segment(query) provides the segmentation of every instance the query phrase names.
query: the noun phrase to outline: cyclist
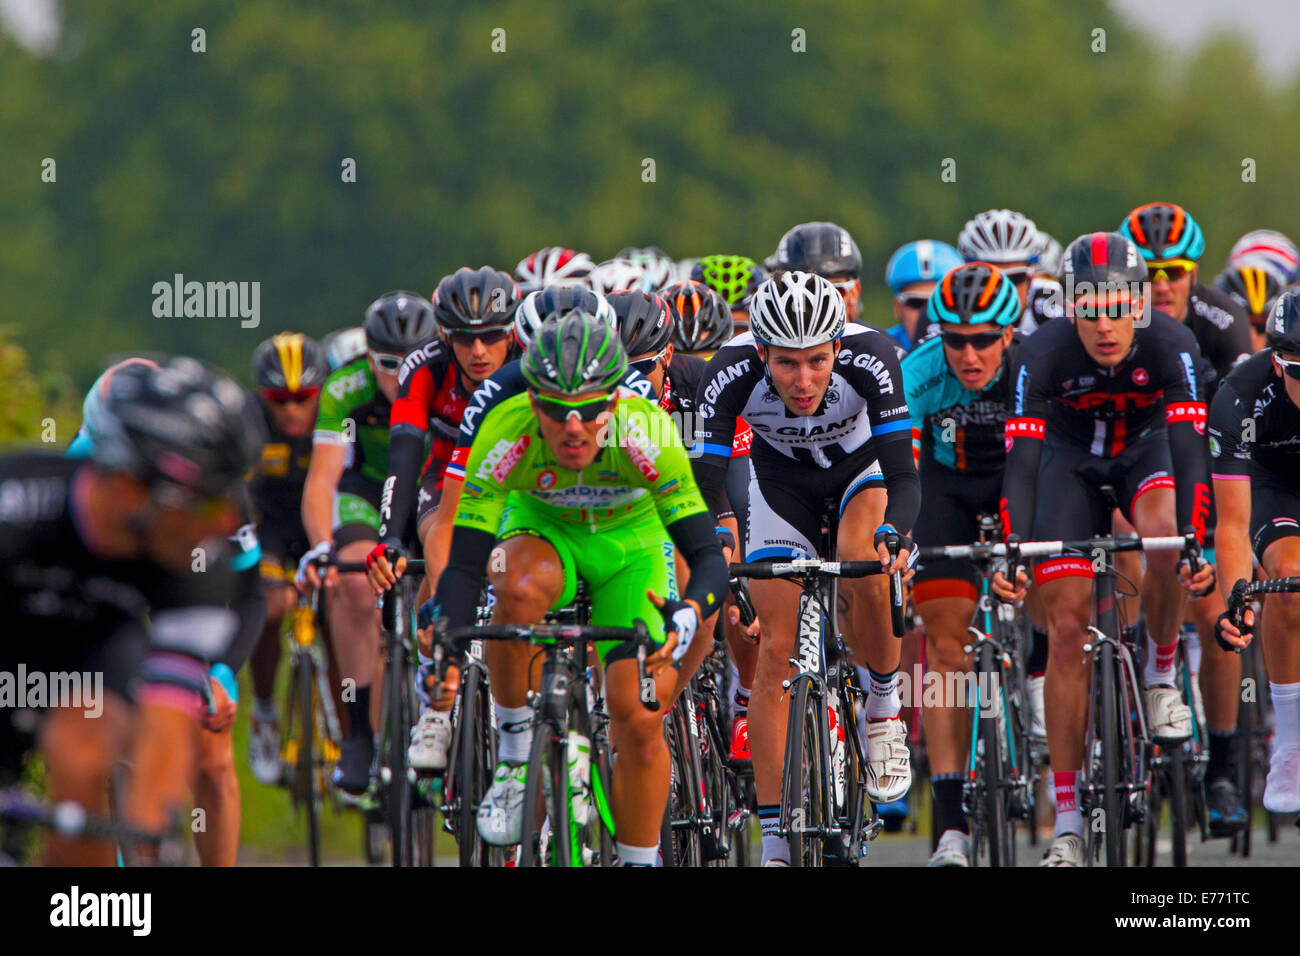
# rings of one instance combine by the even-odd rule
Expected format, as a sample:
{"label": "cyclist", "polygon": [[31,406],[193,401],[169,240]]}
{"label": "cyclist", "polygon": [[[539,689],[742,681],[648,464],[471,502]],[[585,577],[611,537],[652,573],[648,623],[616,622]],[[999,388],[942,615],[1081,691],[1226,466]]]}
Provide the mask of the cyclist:
{"label": "cyclist", "polygon": [[1022,331],[1036,329],[1052,319],[1060,318],[1064,315],[1063,292],[1059,279],[1062,263],[1063,249],[1058,241],[1046,233],[1041,233],[1046,243],[1035,264],[1027,294],[1027,309],[1029,314],[1022,324]]}
{"label": "cyclist", "polygon": [[278,717],[274,700],[275,676],[281,654],[281,628],[284,619],[298,601],[294,578],[299,560],[310,547],[301,520],[301,499],[312,452],[312,431],[316,421],[320,391],[330,371],[324,348],[301,333],[285,332],[263,341],[253,353],[253,372],[270,441],[262,446],[261,464],[249,486],[256,512],[262,558],[260,570],[266,586],[266,617],[250,666],[254,695],[249,738],[249,764],[255,778],[268,786],[279,782],[281,774]]}
{"label": "cyclist", "polygon": [[[810,273],[779,270],[760,286],[751,303],[751,331],[732,340],[714,356],[697,395],[696,472],[707,503],[715,513],[721,509],[722,491],[738,419],[743,416],[754,432],[744,544],[745,560],[816,555],[825,500],[837,502],[839,558],[889,560],[886,540],[900,534],[903,546],[893,567],[905,569],[914,547],[900,532],[910,530],[919,505],[919,483],[910,451],[909,419],[893,340],[875,329],[846,326],[843,298],[831,281]],[[781,688],[795,644],[794,585],[784,581],[753,581],[749,587],[762,630],[748,720],[765,864],[788,864],[788,843],[779,834],[779,808],[787,703]],[[867,793],[878,803],[906,794],[911,778],[897,677],[899,646],[884,624],[888,616],[884,576],[843,583],[851,605],[849,636],[855,655],[870,671],[867,713]]]}
{"label": "cyclist", "polygon": [[[1007,458],[1001,504],[1004,534],[1043,540],[1075,540],[1104,532],[1110,519],[1096,488],[1106,482],[1117,488],[1121,509],[1142,535],[1171,535],[1189,527],[1203,541],[1208,502],[1203,405],[1198,383],[1203,362],[1187,327],[1156,310],[1145,315],[1142,292],[1145,269],[1137,248],[1121,234],[1099,232],[1080,236],[1066,249],[1063,266],[1069,321],[1050,324],[1027,339],[1015,358],[1013,416],[1006,424]],[[1082,866],[1084,845],[1075,784],[1082,764],[1088,676],[1082,649],[1089,620],[1093,567],[1088,559],[1061,555],[1041,561],[1033,572],[1046,613],[1050,645],[1046,676],[1046,731],[1052,760],[1057,809],[1055,838],[1043,863],[1049,866]],[[1180,586],[1196,594],[1212,586],[1213,568],[1204,565],[1194,577],[1175,554],[1149,553],[1141,593],[1155,652],[1148,655],[1145,676],[1148,727],[1156,741],[1175,744],[1191,735],[1191,712],[1173,685],[1178,630],[1184,605]],[[1024,596],[1021,588],[1013,592],[1000,572],[993,581],[1001,598]]]}
{"label": "cyclist", "polygon": [[749,330],[748,304],[758,286],[766,276],[766,270],[752,259],[738,255],[715,254],[703,257],[693,267],[688,278],[703,283],[721,295],[730,307],[733,323],[733,334],[739,334]]}
{"label": "cyclist", "polygon": [[703,283],[691,279],[671,284],[661,292],[668,305],[673,320],[672,343],[677,352],[697,355],[702,362],[711,357],[718,348],[732,338],[734,329],[729,306],[721,295]]}
{"label": "cyclist", "polygon": [[1235,243],[1230,251],[1227,264],[1228,269],[1246,263],[1261,264],[1271,272],[1282,286],[1290,286],[1300,279],[1300,252],[1290,238],[1278,231],[1262,229],[1246,233]]}
{"label": "cyclist", "polygon": [[[1297,482],[1297,450],[1300,446],[1300,292],[1289,290],[1278,299],[1268,316],[1268,347],[1229,373],[1211,404],[1209,430],[1217,514],[1216,539],[1221,591],[1226,600],[1236,582],[1253,578],[1252,555],[1266,579],[1300,576],[1300,486]],[[1216,626],[1216,638],[1224,648],[1242,649],[1259,625],[1276,722],[1273,749],[1262,802],[1269,812],[1300,812],[1300,661],[1294,636],[1300,629],[1300,601],[1292,594],[1267,595],[1262,626],[1248,609],[1243,628],[1236,628],[1224,613]]]}
{"label": "cyclist", "polygon": [[1266,347],[1266,326],[1271,307],[1284,288],[1275,271],[1269,268],[1259,259],[1245,259],[1229,267],[1214,280],[1214,287],[1230,295],[1249,315],[1252,352],[1257,352]]}
{"label": "cyclist", "polygon": [[[1179,320],[1191,330],[1208,365],[1209,378],[1205,385],[1205,401],[1210,401],[1223,378],[1252,353],[1250,325],[1246,309],[1227,293],[1198,283],[1197,263],[1205,247],[1201,226],[1181,206],[1156,201],[1131,210],[1118,231],[1134,241],[1147,266],[1153,306]],[[1240,698],[1241,658],[1223,651],[1212,639],[1216,620],[1224,608],[1217,590],[1189,604],[1189,613],[1198,633],[1188,641],[1189,665],[1200,672],[1200,679],[1193,681],[1193,705],[1206,719],[1210,749],[1209,781],[1223,781],[1208,791],[1210,824],[1215,836],[1231,835],[1247,823],[1244,806],[1235,794],[1235,774],[1231,772]],[[1127,573],[1135,577],[1142,573],[1136,564]],[[1207,523],[1214,521],[1212,497]],[[1212,549],[1205,558],[1213,564]],[[1148,635],[1148,653],[1154,651]]]}
{"label": "cyclist", "polygon": [[586,253],[556,246],[541,248],[519,262],[514,273],[514,277],[524,295],[548,286],[571,285],[583,285],[595,265]]}
{"label": "cyclist", "polygon": [[[490,552],[499,545],[501,560],[489,575],[497,597],[493,623],[530,624],[571,601],[580,577],[588,584],[593,625],[630,626],[634,619],[667,632],[668,640],[646,662],[665,697],[676,680],[669,664],[686,654],[700,622],[715,613],[728,584],[721,550],[682,445],[651,443],[646,433],[673,427],[655,404],[616,387],[626,373],[626,356],[615,330],[592,314],[574,311],[545,323],[526,349],[522,366],[530,389],[488,411],[471,452],[448,563],[427,612],[439,626],[456,627],[471,623]],[[669,767],[661,716],[645,710],[638,699],[636,672],[627,644],[598,646],[605,668],[605,691],[617,753],[612,790],[619,858],[624,865],[654,865],[669,784]],[[493,691],[509,713],[499,745],[500,762],[478,815],[479,832],[488,843],[511,846],[521,840],[523,793],[530,736],[526,675],[513,680],[493,669]],[[690,568],[690,583],[682,600],[677,598],[672,551],[675,546]]]}
{"label": "cyclist", "polygon": [[962,257],[952,246],[936,240],[925,239],[908,242],[894,252],[886,265],[885,280],[893,295],[894,314],[897,324],[885,332],[897,341],[900,357],[911,351],[920,340],[918,329],[926,312],[928,301],[937,281],[963,262]]}
{"label": "cyclist", "polygon": [[[262,435],[252,400],[233,382],[190,358],[174,358],[119,366],[109,379],[90,462],[34,452],[0,458],[0,598],[9,616],[11,638],[0,653],[0,670],[103,675],[99,700],[66,701],[46,709],[38,740],[50,799],[71,800],[94,812],[105,813],[111,767],[131,747],[132,773],[126,818],[140,827],[160,832],[186,799],[198,756],[196,737],[205,687],[211,685],[210,664],[227,652],[238,625],[238,614],[227,607],[234,585],[225,537],[240,525],[244,475],[255,462]],[[49,863],[68,865],[112,865],[111,845],[52,836],[47,845]],[[28,745],[12,725],[16,710],[7,706],[0,715],[1,765],[10,770]]]}
{"label": "cyclist", "polygon": [[341,578],[335,568],[329,568],[322,583],[314,562],[318,557],[334,557],[343,562],[361,562],[379,539],[381,488],[386,479],[390,421],[401,370],[408,353],[428,343],[438,332],[432,304],[417,294],[400,291],[383,295],[367,308],[363,326],[367,340],[367,356],[333,372],[324,385],[313,440],[312,456],[302,498],[302,522],[309,541],[317,542],[299,561],[298,583],[332,590],[326,613],[334,654],[342,677],[355,681],[355,695],[342,701],[349,721],[334,782],[347,794],[362,794],[369,785],[369,767],[374,754],[371,686],[374,681],[380,646],[380,620],[374,597],[365,579],[352,574]]}
{"label": "cyclist", "polygon": [[[462,268],[440,280],[432,303],[441,336],[410,352],[398,375],[398,392],[392,408],[387,475],[381,500],[379,540],[366,558],[367,568],[387,552],[402,554],[402,538],[418,500],[416,527],[421,543],[429,535],[442,493],[444,471],[452,456],[465,407],[476,388],[506,362],[512,349],[514,316],[520,300],[518,287],[509,275],[486,266],[477,270]],[[409,757],[412,767],[424,770],[444,770],[451,736],[450,714],[425,708],[413,729]],[[426,435],[432,435],[432,447],[425,462]]]}
{"label": "cyclist", "polygon": [[772,260],[774,269],[813,273],[829,280],[843,298],[847,322],[861,322],[861,278],[862,258],[857,245],[848,231],[832,222],[817,221],[803,223],[793,227],[782,236]]}
{"label": "cyclist", "polygon": [[[927,308],[930,324],[941,331],[906,355],[901,364],[914,442],[918,442],[922,509],[914,532],[917,540],[928,545],[965,544],[977,539],[979,514],[997,514],[1005,462],[1004,432],[1011,400],[1007,367],[1013,356],[1014,327],[1022,315],[1015,287],[995,266],[977,262],[952,268],[935,287]],[[944,701],[924,708],[923,716],[939,839],[930,866],[969,866],[970,836],[961,801],[970,733],[964,701]],[[969,561],[930,561],[917,570],[912,589],[917,613],[925,623],[927,669],[955,674],[971,669],[964,650],[979,591],[978,571]]]}
{"label": "cyclist", "polygon": [[1048,237],[1038,229],[1034,221],[1018,212],[1007,209],[991,209],[978,214],[966,222],[957,239],[957,248],[967,262],[982,261],[996,265],[1015,285],[1023,313],[1018,329],[1028,335],[1037,328],[1037,319],[1028,307],[1031,282],[1040,257],[1046,249]]}

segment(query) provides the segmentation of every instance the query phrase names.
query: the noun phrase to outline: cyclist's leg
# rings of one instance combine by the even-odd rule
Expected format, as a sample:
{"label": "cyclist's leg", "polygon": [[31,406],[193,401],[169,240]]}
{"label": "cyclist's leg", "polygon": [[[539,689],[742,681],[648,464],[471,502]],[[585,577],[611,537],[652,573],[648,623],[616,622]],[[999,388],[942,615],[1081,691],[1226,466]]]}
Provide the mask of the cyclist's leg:
{"label": "cyclist's leg", "polygon": [[197,779],[194,793],[195,807],[204,810],[203,826],[195,831],[195,843],[202,866],[234,866],[237,858],[241,814],[240,793],[234,761],[233,725],[217,732],[204,729],[199,730]]}
{"label": "cyclist's leg", "polygon": [[[1117,596],[1122,609],[1122,618],[1130,627],[1138,625],[1142,607],[1141,597],[1145,574],[1144,557],[1141,552],[1122,552],[1112,555],[1111,559],[1119,574],[1133,583],[1135,592],[1130,594],[1127,587],[1121,588],[1122,593]],[[1129,535],[1138,533],[1122,510],[1116,509],[1112,515],[1112,530],[1117,535]]]}
{"label": "cyclist's leg", "polygon": [[[255,778],[263,783],[272,784],[278,781],[280,772],[278,716],[274,699],[275,681],[282,650],[281,630],[284,618],[290,613],[297,600],[297,592],[292,583],[297,562],[306,549],[292,551],[279,530],[258,528],[263,547],[261,570],[267,601],[267,615],[258,641],[249,659],[249,669],[253,691],[249,740],[249,764]],[[269,540],[262,535],[270,530]]]}
{"label": "cyclist's leg", "polygon": [[[1265,793],[1265,806],[1276,812],[1293,812],[1300,809],[1300,642],[1296,636],[1300,631],[1300,594],[1267,595],[1261,623],[1262,648],[1275,718],[1275,735]],[[1268,579],[1300,576],[1300,529],[1294,517],[1300,513],[1300,497],[1288,489],[1266,486],[1261,482],[1252,480],[1252,537],[1255,551]]]}

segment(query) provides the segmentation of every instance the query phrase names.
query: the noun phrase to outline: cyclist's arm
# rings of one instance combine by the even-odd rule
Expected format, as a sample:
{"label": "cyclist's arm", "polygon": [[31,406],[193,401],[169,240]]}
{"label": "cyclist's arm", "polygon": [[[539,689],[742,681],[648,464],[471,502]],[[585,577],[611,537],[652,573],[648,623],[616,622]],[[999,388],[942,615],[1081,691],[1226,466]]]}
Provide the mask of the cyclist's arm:
{"label": "cyclist's arm", "polygon": [[426,535],[424,552],[426,580],[437,581],[448,563],[453,536],[454,520],[459,507],[463,482],[447,473],[444,477],[442,495],[438,507],[434,512],[430,528]]}
{"label": "cyclist's arm", "polygon": [[425,440],[435,386],[429,364],[420,364],[411,372],[407,360],[399,374],[398,392],[390,413],[390,437],[388,447],[388,475],[383,486],[388,508],[381,508],[380,538],[384,544],[399,545],[402,533],[407,526],[418,493],[421,465],[425,458]]}
{"label": "cyclist's arm", "polygon": [[322,441],[318,439],[314,444],[308,473],[305,480],[301,512],[303,525],[309,544],[313,545],[332,540],[334,499],[337,487],[344,471],[347,452],[346,443],[330,440]]}
{"label": "cyclist's arm", "polygon": [[690,569],[689,581],[682,599],[695,602],[699,609],[701,621],[705,621],[715,613],[728,593],[728,569],[723,557],[721,544],[715,534],[715,523],[707,513],[701,512],[677,520],[666,527],[675,547]]}
{"label": "cyclist's arm", "polygon": [[495,532],[457,524],[452,533],[447,564],[440,577],[433,597],[435,618],[445,620],[449,628],[467,626],[473,623],[488,562],[496,540]]}
{"label": "cyclist's arm", "polygon": [[1244,421],[1251,420],[1252,405],[1243,401],[1230,380],[1224,382],[1211,404],[1209,420],[1209,442],[1217,519],[1215,534],[1215,549],[1219,588],[1225,599],[1238,579],[1251,580],[1253,571],[1253,559],[1249,533],[1251,498],[1249,467],[1252,444],[1244,440]]}
{"label": "cyclist's arm", "polygon": [[1047,403],[1036,377],[1027,364],[1014,369],[1015,397],[1005,428],[1007,453],[1000,506],[1004,536],[1015,534],[1026,540],[1031,539],[1037,477],[1045,435]]}
{"label": "cyclist's arm", "polygon": [[1183,351],[1170,350],[1169,361],[1171,370],[1170,381],[1165,390],[1166,424],[1175,480],[1177,524],[1180,530],[1190,525],[1196,530],[1198,539],[1203,543],[1209,514],[1209,477],[1206,435],[1207,408],[1197,392],[1197,386],[1187,370],[1196,366],[1200,354],[1189,333]]}
{"label": "cyclist's arm", "polygon": [[909,428],[877,442],[875,448],[886,486],[887,501],[883,522],[902,532],[909,532],[913,527],[921,506],[921,493],[919,477],[914,460]]}
{"label": "cyclist's arm", "polygon": [[729,510],[725,498],[725,478],[743,405],[753,386],[754,376],[760,374],[761,364],[752,346],[724,346],[709,363],[706,375],[702,376],[695,396],[697,421],[691,453],[694,476],[709,512],[715,516]]}
{"label": "cyclist's arm", "polygon": [[234,550],[230,566],[235,573],[234,588],[230,604],[238,618],[237,630],[226,651],[212,662],[226,666],[236,674],[250,656],[260,637],[267,613],[267,602],[265,586],[260,570],[261,551],[254,524],[250,523],[241,528],[231,539]]}
{"label": "cyclist's arm", "polygon": [[872,435],[871,442],[882,472],[888,498],[883,522],[904,533],[910,533],[920,508],[920,483],[912,450],[912,419],[902,370],[895,350],[890,341],[888,335],[857,336],[866,348],[866,354],[876,358],[879,369],[869,372],[857,360],[845,363],[842,355],[837,361],[847,382],[865,397]]}

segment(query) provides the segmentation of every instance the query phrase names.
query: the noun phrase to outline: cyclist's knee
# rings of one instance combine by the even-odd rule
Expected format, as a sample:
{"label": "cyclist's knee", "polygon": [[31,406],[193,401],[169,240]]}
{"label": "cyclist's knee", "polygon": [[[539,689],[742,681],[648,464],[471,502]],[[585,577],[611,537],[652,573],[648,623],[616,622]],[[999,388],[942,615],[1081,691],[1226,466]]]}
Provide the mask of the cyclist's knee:
{"label": "cyclist's knee", "polygon": [[205,780],[209,786],[226,788],[235,777],[235,769],[231,733],[229,729],[219,732],[203,731],[199,738],[198,759],[197,769],[201,779]]}
{"label": "cyclist's knee", "polygon": [[290,610],[296,602],[296,592],[291,586],[280,583],[268,583],[266,588],[267,610],[267,621],[272,623],[281,621]]}
{"label": "cyclist's knee", "polygon": [[73,790],[82,791],[106,785],[115,757],[103,738],[87,721],[65,721],[49,722],[42,736],[42,752],[52,791],[67,794]]}

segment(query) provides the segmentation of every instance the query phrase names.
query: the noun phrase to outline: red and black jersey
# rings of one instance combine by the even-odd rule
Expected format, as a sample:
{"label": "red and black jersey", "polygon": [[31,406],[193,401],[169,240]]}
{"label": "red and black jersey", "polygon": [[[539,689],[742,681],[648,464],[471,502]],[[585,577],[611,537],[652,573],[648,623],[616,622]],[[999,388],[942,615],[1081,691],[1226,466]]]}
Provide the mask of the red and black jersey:
{"label": "red and black jersey", "polygon": [[[669,413],[677,423],[685,443],[689,446],[694,438],[694,416],[696,409],[696,394],[707,368],[707,361],[695,355],[675,355],[665,377],[663,391],[658,400],[659,407]],[[732,442],[731,458],[749,455],[752,443],[752,430],[742,417],[737,419],[737,426]]]}
{"label": "red and black jersey", "polygon": [[[388,528],[406,528],[422,474],[433,474],[440,488],[443,474],[456,446],[458,431],[471,394],[462,387],[460,372],[451,355],[449,347],[439,340],[434,340],[408,353],[398,373],[398,393],[391,410],[388,458],[389,470],[381,498],[381,537],[388,538]],[[430,453],[423,469],[419,467],[426,435],[431,439]]]}
{"label": "red and black jersey", "polygon": [[1205,432],[1207,411],[1204,399],[1210,370],[1190,330],[1164,313],[1153,312],[1149,323],[1136,326],[1131,352],[1114,368],[1101,367],[1087,353],[1072,322],[1049,323],[1027,339],[1015,357],[1012,373],[1012,412],[1006,423],[1007,463],[1004,482],[1004,530],[1029,537],[1039,460],[1044,441],[1070,446],[1107,459],[1120,455],[1131,443],[1167,429],[1177,488],[1179,527],[1192,524],[1197,496],[1209,496]]}

